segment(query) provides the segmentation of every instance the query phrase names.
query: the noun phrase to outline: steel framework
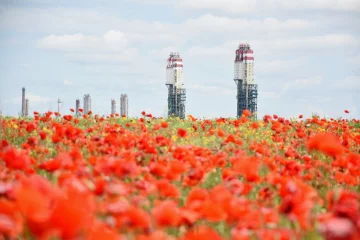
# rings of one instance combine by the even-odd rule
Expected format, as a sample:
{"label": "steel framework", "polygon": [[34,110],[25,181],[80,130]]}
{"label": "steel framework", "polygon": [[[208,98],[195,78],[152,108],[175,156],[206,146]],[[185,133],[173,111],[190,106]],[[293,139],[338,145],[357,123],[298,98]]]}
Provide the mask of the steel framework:
{"label": "steel framework", "polygon": [[180,119],[184,119],[185,117],[185,109],[186,93],[186,89],[182,88],[175,88],[177,87],[171,84],[166,84],[166,85],[168,89],[168,116],[171,117],[179,117]]}
{"label": "steel framework", "polygon": [[234,80],[237,85],[237,117],[241,117],[243,110],[247,109],[248,110],[256,117],[257,110],[257,106],[258,88],[257,84],[247,84],[241,79],[236,79]]}

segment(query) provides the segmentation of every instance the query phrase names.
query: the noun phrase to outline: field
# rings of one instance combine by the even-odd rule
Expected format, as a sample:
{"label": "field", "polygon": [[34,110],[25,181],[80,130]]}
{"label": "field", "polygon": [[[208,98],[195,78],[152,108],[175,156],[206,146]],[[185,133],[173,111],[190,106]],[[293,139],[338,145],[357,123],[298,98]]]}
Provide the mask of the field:
{"label": "field", "polygon": [[17,118],[5,117],[1,119],[0,166],[0,239],[126,239],[146,240],[181,239],[185,240],[250,239],[360,239],[360,120],[326,119],[315,117],[304,119],[300,116],[290,119],[267,115],[262,120],[256,120],[246,110],[240,119],[196,119],[189,115],[186,120],[170,119],[157,119],[143,112],[143,118],[132,119],[114,115],[103,118],[89,113],[79,117],[48,112],[44,114],[35,113],[32,118]]}

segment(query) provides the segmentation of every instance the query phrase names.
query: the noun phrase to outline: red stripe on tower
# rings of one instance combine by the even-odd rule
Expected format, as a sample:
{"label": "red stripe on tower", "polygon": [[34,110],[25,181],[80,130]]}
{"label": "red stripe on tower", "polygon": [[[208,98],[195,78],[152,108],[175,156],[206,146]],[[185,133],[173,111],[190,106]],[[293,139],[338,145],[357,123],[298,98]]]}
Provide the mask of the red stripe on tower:
{"label": "red stripe on tower", "polygon": [[254,60],[254,57],[250,57],[246,56],[245,58],[244,56],[244,60]]}

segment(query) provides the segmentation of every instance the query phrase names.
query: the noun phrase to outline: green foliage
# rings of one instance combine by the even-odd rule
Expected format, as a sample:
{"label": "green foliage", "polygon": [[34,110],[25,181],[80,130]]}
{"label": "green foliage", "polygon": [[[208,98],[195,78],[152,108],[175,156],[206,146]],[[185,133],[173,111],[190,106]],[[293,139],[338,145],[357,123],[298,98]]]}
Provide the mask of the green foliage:
{"label": "green foliage", "polygon": [[214,170],[207,175],[206,179],[202,185],[201,186],[206,189],[210,189],[214,187],[222,182],[222,172],[219,168],[215,168]]}

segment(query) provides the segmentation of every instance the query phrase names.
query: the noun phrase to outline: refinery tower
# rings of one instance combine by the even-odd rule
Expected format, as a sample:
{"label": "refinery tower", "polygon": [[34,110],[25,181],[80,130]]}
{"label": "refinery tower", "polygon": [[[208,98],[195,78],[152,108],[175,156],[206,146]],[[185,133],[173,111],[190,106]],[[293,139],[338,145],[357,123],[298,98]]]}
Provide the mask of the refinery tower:
{"label": "refinery tower", "polygon": [[167,60],[166,75],[166,85],[168,89],[168,116],[170,117],[175,116],[181,119],[185,119],[185,110],[186,90],[183,86],[183,63],[179,53],[171,53]]}
{"label": "refinery tower", "polygon": [[234,80],[237,86],[237,117],[241,116],[244,109],[249,110],[255,117],[257,113],[257,103],[258,89],[257,84],[254,83],[254,60],[253,51],[249,44],[245,44],[241,43],[236,51],[236,54],[234,68]]}

